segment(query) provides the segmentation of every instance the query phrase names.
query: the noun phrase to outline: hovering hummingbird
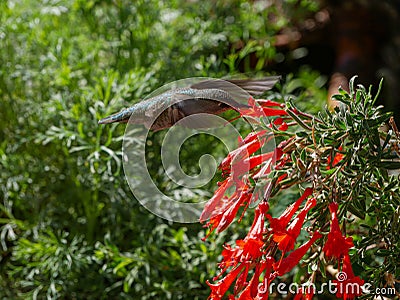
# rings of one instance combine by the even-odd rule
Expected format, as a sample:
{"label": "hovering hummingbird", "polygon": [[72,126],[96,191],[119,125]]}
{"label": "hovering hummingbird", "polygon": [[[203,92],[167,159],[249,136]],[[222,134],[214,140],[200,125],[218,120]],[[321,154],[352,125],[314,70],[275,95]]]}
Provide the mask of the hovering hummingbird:
{"label": "hovering hummingbird", "polygon": [[[237,111],[241,108],[247,108],[246,101],[248,98],[248,94],[255,96],[260,95],[273,87],[275,83],[279,80],[280,76],[272,76],[260,79],[250,79],[218,80],[208,79],[192,84],[188,87],[172,89],[158,95],[137,103],[130,107],[124,109],[119,112],[102,119],[97,123],[104,124],[117,122],[126,123],[142,124],[154,131],[158,131],[164,129],[169,128],[182,119],[188,116],[200,114],[211,114],[216,115],[228,110],[232,109]],[[200,122],[196,122],[197,124],[184,124],[189,127],[196,128],[206,124],[199,124]]]}

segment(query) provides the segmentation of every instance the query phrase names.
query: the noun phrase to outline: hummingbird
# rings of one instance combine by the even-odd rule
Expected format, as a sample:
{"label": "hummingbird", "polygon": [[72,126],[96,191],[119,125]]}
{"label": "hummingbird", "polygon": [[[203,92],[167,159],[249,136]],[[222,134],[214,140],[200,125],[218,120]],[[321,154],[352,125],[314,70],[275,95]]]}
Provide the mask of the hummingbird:
{"label": "hummingbird", "polygon": [[[141,124],[153,131],[157,131],[169,128],[186,117],[199,114],[207,114],[218,115],[225,111],[233,109],[237,111],[242,108],[248,108],[246,101],[250,95],[255,96],[261,95],[266,91],[271,89],[280,78],[279,76],[272,76],[259,79],[232,79],[228,80],[212,79],[206,79],[182,88],[174,88],[158,95],[139,102],[130,107],[123,109],[119,112],[102,119],[97,123],[101,124],[116,123],[114,122]],[[184,126],[194,128],[207,127],[207,119],[201,118],[194,122],[183,123]]]}

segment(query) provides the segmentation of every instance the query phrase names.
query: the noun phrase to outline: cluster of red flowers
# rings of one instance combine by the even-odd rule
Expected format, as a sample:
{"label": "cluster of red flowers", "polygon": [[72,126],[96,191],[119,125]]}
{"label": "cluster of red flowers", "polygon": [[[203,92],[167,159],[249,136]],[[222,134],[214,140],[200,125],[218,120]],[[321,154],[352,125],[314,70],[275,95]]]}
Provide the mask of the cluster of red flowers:
{"label": "cluster of red flowers", "polygon": [[[270,283],[276,278],[290,272],[300,261],[317,240],[323,236],[319,231],[309,232],[310,236],[309,240],[302,245],[296,248],[296,242],[302,230],[309,211],[317,205],[317,199],[313,197],[314,189],[306,188],[301,196],[278,217],[274,218],[268,213],[269,207],[267,196],[261,197],[255,193],[254,181],[270,173],[273,169],[277,170],[290,160],[290,155],[284,154],[285,141],[275,147],[273,151],[266,153],[254,154],[273,138],[271,130],[265,129],[248,135],[245,139],[239,141],[240,147],[228,154],[221,164],[220,168],[225,179],[220,184],[214,195],[207,203],[200,218],[202,222],[209,221],[205,224],[209,229],[208,236],[212,231],[221,232],[233,222],[241,207],[243,211],[239,221],[251,202],[261,200],[256,209],[253,223],[245,238],[236,241],[236,245],[225,245],[222,254],[223,260],[218,264],[221,271],[214,279],[215,283],[207,282],[211,289],[210,299],[221,299],[234,285],[229,294],[229,299],[268,299]],[[331,213],[331,228],[323,248],[326,257],[338,260],[340,270],[348,275],[345,281],[336,280],[338,288],[337,296],[346,299],[353,299],[359,292],[349,292],[346,286],[355,283],[360,286],[364,283],[360,278],[354,276],[350,262],[349,249],[353,246],[352,239],[343,235],[340,229],[337,214],[338,206],[335,202],[329,206]],[[270,126],[285,132],[289,127],[286,122],[289,117],[281,103],[265,100],[256,102],[250,97],[249,108],[241,114],[257,117],[277,116]],[[295,299],[311,299],[315,290],[311,289],[304,294],[300,290]],[[286,177],[281,175],[273,184],[277,184]],[[228,197],[227,193],[229,188],[234,190]],[[335,164],[340,159],[335,157]]]}

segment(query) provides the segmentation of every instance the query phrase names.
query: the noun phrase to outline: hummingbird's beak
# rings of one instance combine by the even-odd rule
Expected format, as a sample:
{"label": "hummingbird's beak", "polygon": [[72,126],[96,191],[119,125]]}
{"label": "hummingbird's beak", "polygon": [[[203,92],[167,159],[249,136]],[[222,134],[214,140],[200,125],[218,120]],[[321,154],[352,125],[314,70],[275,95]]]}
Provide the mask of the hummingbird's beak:
{"label": "hummingbird's beak", "polygon": [[127,109],[125,109],[120,112],[113,114],[107,117],[100,120],[99,120],[98,124],[106,124],[118,122],[123,123],[127,123],[132,113]]}

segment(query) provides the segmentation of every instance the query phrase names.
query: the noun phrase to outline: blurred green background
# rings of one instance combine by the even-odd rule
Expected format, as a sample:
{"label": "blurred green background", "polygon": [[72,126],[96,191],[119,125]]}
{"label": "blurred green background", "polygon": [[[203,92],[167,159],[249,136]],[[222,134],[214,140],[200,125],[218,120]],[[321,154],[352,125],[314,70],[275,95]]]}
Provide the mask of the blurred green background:
{"label": "blurred green background", "polygon": [[[269,96],[275,98],[294,98],[300,107],[312,112],[318,111],[326,103],[328,82],[334,58],[321,51],[321,59],[327,62],[327,69],[317,70],[318,61],[303,60],[309,57],[306,43],[279,43],[289,28],[297,28],[321,11],[326,3],[314,1],[230,1],[82,0],[10,0],[0,2],[0,278],[0,298],[5,299],[27,298],[102,299],[205,299],[210,292],[205,282],[216,274],[218,257],[224,240],[233,240],[245,232],[251,213],[240,226],[234,225],[225,233],[202,242],[205,232],[200,224],[185,225],[168,223],[145,210],[133,197],[126,183],[121,165],[121,146],[125,125],[98,126],[99,119],[141,99],[147,94],[166,83],[182,78],[200,76],[217,77],[245,73],[255,76],[284,73],[283,80]],[[209,150],[211,144],[220,158],[227,153],[222,145],[206,136],[200,136],[181,152],[183,165],[196,171],[199,156]],[[159,149],[155,146],[150,165],[153,177],[161,186],[166,179],[157,159]],[[193,197],[209,197],[217,185],[211,184],[201,193],[193,193]],[[159,142],[163,136],[155,134],[154,140]]]}

